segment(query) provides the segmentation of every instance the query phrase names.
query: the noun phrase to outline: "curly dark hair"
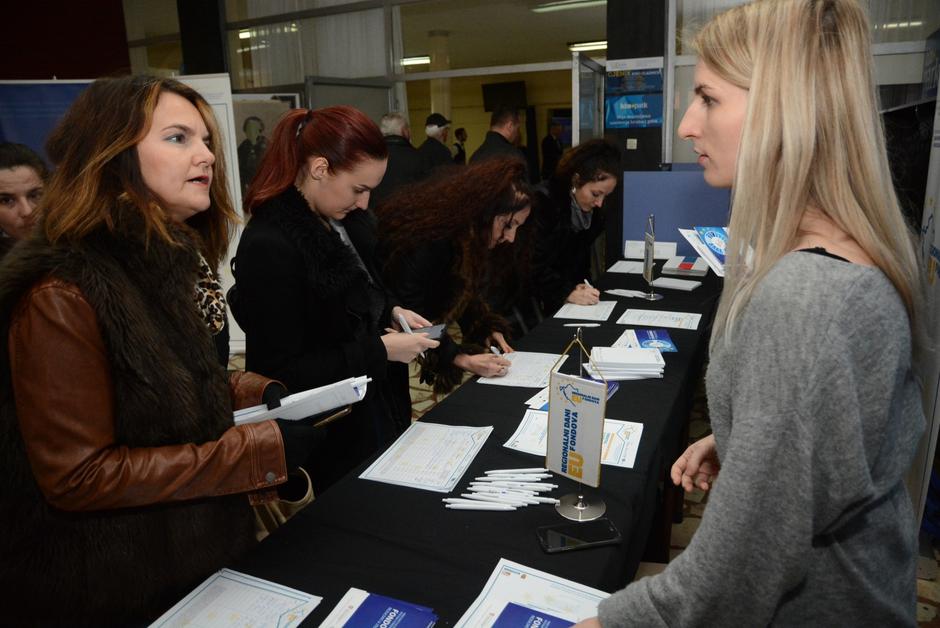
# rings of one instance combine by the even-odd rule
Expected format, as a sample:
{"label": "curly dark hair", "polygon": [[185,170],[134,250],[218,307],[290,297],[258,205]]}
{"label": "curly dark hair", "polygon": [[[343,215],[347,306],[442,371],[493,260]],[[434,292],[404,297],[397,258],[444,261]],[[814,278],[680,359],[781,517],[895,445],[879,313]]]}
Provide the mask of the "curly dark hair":
{"label": "curly dark hair", "polygon": [[618,179],[621,171],[621,153],[614,145],[603,139],[592,139],[566,151],[560,160],[550,181],[550,187],[554,196],[567,198],[567,190],[574,185],[580,186],[591,181],[597,181],[610,177]]}
{"label": "curly dark hair", "polygon": [[[507,257],[517,260],[524,256],[529,246],[513,247],[497,247],[497,251],[489,251],[493,222],[497,216],[515,213],[531,205],[533,192],[526,180],[526,166],[521,160],[510,158],[494,158],[452,170],[439,178],[416,185],[402,188],[374,209],[378,219],[378,229],[386,259],[386,273],[393,274],[404,257],[426,243],[448,240],[454,242],[457,253],[452,273],[461,280],[464,289],[455,302],[446,306],[446,319],[454,320],[461,314],[475,294],[479,295],[489,259],[502,261],[491,265],[497,275],[520,270],[517,262],[506,263]],[[520,244],[530,241],[523,233]]]}

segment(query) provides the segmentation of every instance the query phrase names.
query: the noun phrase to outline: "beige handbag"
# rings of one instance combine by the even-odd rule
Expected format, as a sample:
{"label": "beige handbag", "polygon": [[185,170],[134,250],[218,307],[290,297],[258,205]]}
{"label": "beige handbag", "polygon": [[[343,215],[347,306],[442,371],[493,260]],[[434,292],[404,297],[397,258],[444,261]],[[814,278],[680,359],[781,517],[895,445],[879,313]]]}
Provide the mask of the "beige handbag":
{"label": "beige handbag", "polygon": [[311,479],[303,468],[297,469],[306,481],[307,489],[303,497],[296,501],[280,500],[253,506],[257,541],[261,541],[274,530],[284,523],[296,513],[314,501],[314,496]]}

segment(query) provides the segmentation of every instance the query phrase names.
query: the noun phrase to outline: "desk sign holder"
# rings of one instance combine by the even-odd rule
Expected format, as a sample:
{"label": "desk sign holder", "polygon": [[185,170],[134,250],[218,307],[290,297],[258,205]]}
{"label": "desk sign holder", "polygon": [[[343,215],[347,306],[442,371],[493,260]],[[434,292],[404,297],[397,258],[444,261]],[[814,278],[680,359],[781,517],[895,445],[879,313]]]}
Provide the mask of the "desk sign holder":
{"label": "desk sign holder", "polygon": [[663,299],[663,295],[655,293],[653,289],[652,283],[654,279],[653,274],[655,246],[655,218],[653,214],[648,215],[644,241],[645,240],[644,258],[643,275],[649,287],[649,292],[643,295],[643,298],[650,301],[657,301]]}
{"label": "desk sign holder", "polygon": [[602,448],[607,391],[607,380],[600,382],[583,377],[583,354],[590,356],[581,339],[581,328],[561,355],[566,355],[576,343],[579,347],[579,361],[580,377],[556,372],[560,359],[550,374],[546,468],[554,472],[579,482],[578,492],[562,496],[555,509],[564,517],[574,521],[588,521],[599,518],[606,512],[606,504],[600,498],[584,496],[583,484],[596,488],[600,483]]}

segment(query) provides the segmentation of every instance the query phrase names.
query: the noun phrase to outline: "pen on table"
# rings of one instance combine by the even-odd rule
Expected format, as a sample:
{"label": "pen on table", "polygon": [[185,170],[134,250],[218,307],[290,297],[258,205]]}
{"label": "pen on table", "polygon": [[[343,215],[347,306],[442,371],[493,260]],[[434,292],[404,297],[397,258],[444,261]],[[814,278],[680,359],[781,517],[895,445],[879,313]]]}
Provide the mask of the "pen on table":
{"label": "pen on table", "polygon": [[598,323],[567,323],[562,326],[569,327],[598,327],[601,325]]}
{"label": "pen on table", "polygon": [[479,476],[474,478],[474,480],[487,482],[500,481],[519,481],[526,482],[532,480],[539,480],[551,477],[551,474],[544,474],[534,475],[530,474],[514,475],[509,475],[493,474],[495,475]]}
{"label": "pen on table", "polygon": [[448,509],[463,510],[498,511],[512,511],[516,510],[516,507],[509,504],[503,504],[479,502],[475,502],[471,503],[449,503],[444,506]]}
{"label": "pen on table", "polygon": [[[399,323],[403,331],[409,334],[413,334],[412,330],[402,314],[398,314],[397,317]],[[424,350],[420,352],[421,357],[424,357],[425,354]]]}
{"label": "pen on table", "polygon": [[508,473],[518,474],[519,473],[544,473],[550,471],[545,468],[519,468],[517,469],[504,469],[488,470],[484,472],[487,475],[493,474]]}
{"label": "pen on table", "polygon": [[524,507],[530,504],[529,503],[520,499],[516,499],[508,496],[493,494],[486,494],[464,493],[460,496],[476,502],[491,503],[499,503],[512,505],[518,507]]}
{"label": "pen on table", "polygon": [[476,495],[471,499],[477,499],[518,503],[521,505],[541,503],[541,499],[533,494],[525,494],[506,491],[478,490],[471,488],[471,494],[462,494],[463,496]]}

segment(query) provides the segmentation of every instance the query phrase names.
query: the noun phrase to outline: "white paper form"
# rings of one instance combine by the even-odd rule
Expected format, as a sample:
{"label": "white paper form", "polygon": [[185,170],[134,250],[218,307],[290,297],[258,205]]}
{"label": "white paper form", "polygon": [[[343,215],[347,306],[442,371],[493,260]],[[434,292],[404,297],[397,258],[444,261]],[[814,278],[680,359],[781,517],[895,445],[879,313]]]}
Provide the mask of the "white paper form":
{"label": "white paper form", "polygon": [[643,266],[643,261],[625,260],[620,260],[611,266],[607,272],[627,274],[642,274]]}
{"label": "white paper form", "polygon": [[607,321],[611,315],[617,303],[616,301],[601,301],[594,305],[581,305],[569,303],[564,304],[555,314],[553,318],[585,320],[586,321]]}
{"label": "white paper form", "polygon": [[412,424],[359,478],[444,493],[452,491],[493,430],[491,426],[484,427],[450,426],[420,421]]}
{"label": "white paper form", "polygon": [[513,363],[504,377],[480,377],[477,383],[507,386],[541,388],[548,386],[551,369],[560,358],[559,368],[569,356],[565,355],[517,351],[502,356]]}
{"label": "white paper form", "polygon": [[[602,464],[626,468],[633,468],[643,430],[643,424],[605,418],[602,446]],[[540,456],[546,456],[547,422],[547,412],[530,409],[525,414],[517,429],[504,446],[508,448]]]}
{"label": "white paper form", "polygon": [[151,627],[168,628],[172,627],[205,628],[240,626],[287,628],[299,625],[319,604],[322,598],[228,569],[223,569],[211,576],[188,595],[153,623]]}
{"label": "white paper form", "polygon": [[490,628],[508,603],[514,603],[573,622],[577,622],[596,615],[598,604],[610,594],[501,558],[480,594],[456,624],[454,628]]}
{"label": "white paper form", "polygon": [[627,309],[617,321],[618,324],[636,325],[646,327],[664,327],[696,330],[702,314],[693,313],[666,311]]}

